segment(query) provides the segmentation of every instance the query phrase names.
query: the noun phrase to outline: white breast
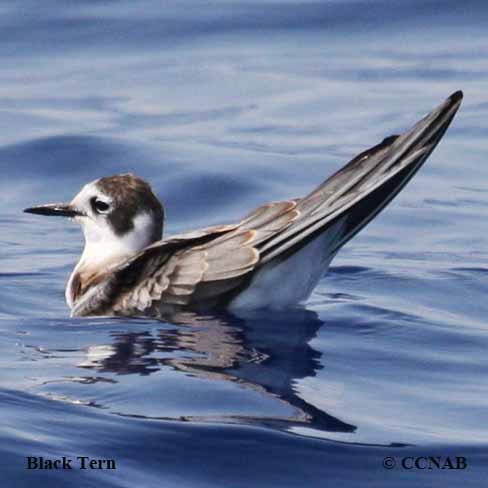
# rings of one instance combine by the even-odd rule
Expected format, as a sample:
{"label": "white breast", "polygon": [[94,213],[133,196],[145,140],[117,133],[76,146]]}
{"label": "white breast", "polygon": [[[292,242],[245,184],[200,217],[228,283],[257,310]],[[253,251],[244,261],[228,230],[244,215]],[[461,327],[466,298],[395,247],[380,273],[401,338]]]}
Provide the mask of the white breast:
{"label": "white breast", "polygon": [[65,292],[65,298],[69,307],[73,308],[73,293],[72,288],[74,276],[78,273],[93,272],[99,272],[103,273],[108,267],[125,259],[135,254],[147,246],[151,243],[152,227],[153,223],[151,214],[143,213],[136,216],[134,220],[134,226],[132,230],[123,236],[117,236],[109,226],[102,226],[98,223],[88,219],[80,220],[85,238],[85,246],[80,259],[73,271],[67,284]]}

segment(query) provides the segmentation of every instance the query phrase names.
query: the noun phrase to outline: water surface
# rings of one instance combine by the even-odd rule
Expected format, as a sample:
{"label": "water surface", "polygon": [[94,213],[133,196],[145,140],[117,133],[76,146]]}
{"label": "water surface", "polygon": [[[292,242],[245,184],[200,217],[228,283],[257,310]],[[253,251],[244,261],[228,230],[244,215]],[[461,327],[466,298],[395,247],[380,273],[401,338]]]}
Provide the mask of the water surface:
{"label": "water surface", "polygon": [[[0,455],[5,486],[233,486],[481,486],[488,444],[488,326],[488,192],[487,139],[488,11],[484,2],[281,1],[180,2],[48,2],[6,2],[1,6],[0,141],[0,347],[2,372],[0,386]],[[236,219],[264,201],[303,195],[360,151],[409,126],[457,88],[465,90],[465,103],[447,134],[426,165],[396,200],[340,253],[304,308],[282,313],[257,312],[242,316],[190,316],[178,324],[139,319],[70,319],[62,290],[82,247],[80,232],[73,224],[20,213],[31,204],[70,199],[84,183],[101,176],[129,170],[147,179],[167,206],[167,234]],[[80,456],[117,460],[117,471],[26,471],[26,455],[47,457]],[[467,470],[384,470],[385,456],[465,456]]]}

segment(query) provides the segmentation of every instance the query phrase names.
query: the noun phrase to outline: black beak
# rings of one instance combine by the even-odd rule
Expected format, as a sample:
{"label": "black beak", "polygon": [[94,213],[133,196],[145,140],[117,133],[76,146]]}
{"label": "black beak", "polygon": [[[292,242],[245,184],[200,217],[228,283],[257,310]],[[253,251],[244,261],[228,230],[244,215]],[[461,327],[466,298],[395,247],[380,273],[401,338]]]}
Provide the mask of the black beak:
{"label": "black beak", "polygon": [[44,205],[40,205],[25,209],[24,212],[29,213],[41,215],[56,216],[70,217],[74,217],[83,215],[84,214],[73,207],[69,204],[46,204]]}

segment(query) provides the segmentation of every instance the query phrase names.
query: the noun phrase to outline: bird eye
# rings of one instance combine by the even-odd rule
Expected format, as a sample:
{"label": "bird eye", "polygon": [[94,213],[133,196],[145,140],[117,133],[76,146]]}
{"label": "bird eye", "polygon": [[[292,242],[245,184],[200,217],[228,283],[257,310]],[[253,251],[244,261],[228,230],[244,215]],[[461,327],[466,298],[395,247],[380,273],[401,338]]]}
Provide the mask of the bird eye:
{"label": "bird eye", "polygon": [[96,213],[107,213],[111,206],[107,203],[94,197],[91,200],[91,204]]}

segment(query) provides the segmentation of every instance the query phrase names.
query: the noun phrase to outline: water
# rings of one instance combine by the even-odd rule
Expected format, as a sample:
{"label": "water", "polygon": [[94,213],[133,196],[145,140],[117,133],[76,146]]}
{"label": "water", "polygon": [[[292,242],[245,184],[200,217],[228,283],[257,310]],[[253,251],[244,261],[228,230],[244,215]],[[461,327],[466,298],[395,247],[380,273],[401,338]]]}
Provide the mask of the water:
{"label": "water", "polygon": [[[487,141],[488,9],[484,2],[278,1],[180,2],[50,2],[4,2],[1,7],[0,140],[0,354],[0,455],[3,486],[191,487],[348,486],[483,486],[488,443],[488,326],[488,192]],[[185,325],[145,320],[69,319],[62,289],[82,247],[79,230],[70,223],[21,214],[31,204],[70,199],[84,183],[104,175],[130,170],[149,180],[167,207],[167,234],[235,219],[263,201],[300,196],[361,150],[407,127],[459,87],[465,91],[465,101],[451,128],[424,168],[385,212],[343,249],[305,307],[288,313],[255,312],[245,317],[189,317]],[[117,470],[26,471],[26,456],[114,458]],[[463,470],[383,469],[384,457],[391,457],[464,456],[469,466]]]}

